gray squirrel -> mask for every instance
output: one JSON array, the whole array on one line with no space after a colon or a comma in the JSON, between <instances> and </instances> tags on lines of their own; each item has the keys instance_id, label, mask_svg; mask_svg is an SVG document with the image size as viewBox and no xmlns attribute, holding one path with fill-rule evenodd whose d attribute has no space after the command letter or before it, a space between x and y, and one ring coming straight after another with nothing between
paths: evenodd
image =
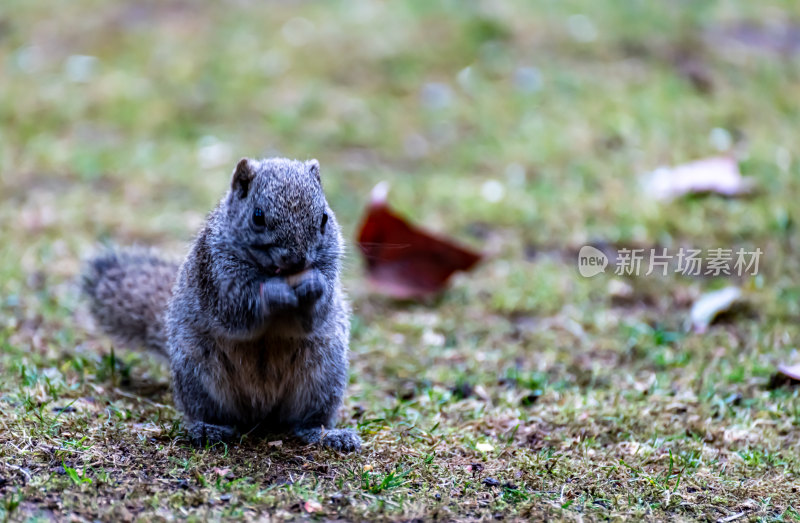
<instances>
[{"instance_id":1,"label":"gray squirrel","mask_svg":"<svg viewBox=\"0 0 800 523\"><path fill-rule=\"evenodd\" d=\"M167 355L171 368L173 394L191 439L198 443L228 440L242 433L290 433L308 443L318 443L342 451L360 450L361 440L353 431L333 428L347 383L350 309L339 280L343 241L340 228L323 192L317 160L304 162L275 158L262 160L241 159L234 169L230 189L211 213L182 264L168 262L152 250L136 249L109 251L88 261L82 280L82 289L89 299L91 312L101 328L116 342L129 346L143 346Z\"/></svg>"}]
</instances>

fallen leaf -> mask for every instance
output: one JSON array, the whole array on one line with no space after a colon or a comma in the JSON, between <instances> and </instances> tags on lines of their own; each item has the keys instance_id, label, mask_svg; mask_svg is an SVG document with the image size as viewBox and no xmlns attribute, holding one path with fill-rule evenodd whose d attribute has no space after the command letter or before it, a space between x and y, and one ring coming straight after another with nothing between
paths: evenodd
<instances>
[{"instance_id":1,"label":"fallen leaf","mask_svg":"<svg viewBox=\"0 0 800 523\"><path fill-rule=\"evenodd\" d=\"M491 398L489 394L485 388L481 385L476 385L473 390L475 396L486 402L491 402Z\"/></svg>"},{"instance_id":2,"label":"fallen leaf","mask_svg":"<svg viewBox=\"0 0 800 523\"><path fill-rule=\"evenodd\" d=\"M607 286L607 293L614 299L621 301L631 300L635 294L633 288L630 284L618 279L611 279Z\"/></svg>"},{"instance_id":3,"label":"fallen leaf","mask_svg":"<svg viewBox=\"0 0 800 523\"><path fill-rule=\"evenodd\" d=\"M800 381L800 363L795 365L788 366L784 365L779 365L778 372L796 381Z\"/></svg>"},{"instance_id":4,"label":"fallen leaf","mask_svg":"<svg viewBox=\"0 0 800 523\"><path fill-rule=\"evenodd\" d=\"M442 291L453 272L470 270L482 256L443 238L437 237L410 224L393 212L387 204L388 184L380 183L372 190L372 199L361 227L357 242L364 257L369 282L377 292L399 299L414 299Z\"/></svg>"},{"instance_id":5,"label":"fallen leaf","mask_svg":"<svg viewBox=\"0 0 800 523\"><path fill-rule=\"evenodd\" d=\"M800 53L800 26L790 21L761 25L750 22L743 22L725 26L711 27L707 36L708 43L716 50L736 56L740 59L746 53L758 56L783 56L787 58Z\"/></svg>"},{"instance_id":6,"label":"fallen leaf","mask_svg":"<svg viewBox=\"0 0 800 523\"><path fill-rule=\"evenodd\" d=\"M732 305L741 299L742 293L740 289L736 287L727 287L722 289L704 294L693 305L690 312L690 320L692 329L697 333L704 333L716 317L721 313L730 309Z\"/></svg>"},{"instance_id":7,"label":"fallen leaf","mask_svg":"<svg viewBox=\"0 0 800 523\"><path fill-rule=\"evenodd\" d=\"M784 365L782 364L777 367L776 372L771 377L767 385L767 389L775 389L783 386L790 385L795 386L800 384L800 364L790 365Z\"/></svg>"},{"instance_id":8,"label":"fallen leaf","mask_svg":"<svg viewBox=\"0 0 800 523\"><path fill-rule=\"evenodd\" d=\"M304 509L307 513L311 513L320 512L322 509L322 505L318 501L314 500L309 500L304 503Z\"/></svg>"},{"instance_id":9,"label":"fallen leaf","mask_svg":"<svg viewBox=\"0 0 800 523\"><path fill-rule=\"evenodd\" d=\"M752 180L745 178L741 175L737 161L729 156L719 156L696 161L671 168L663 167L659 168L645 176L644 183L646 192L659 200L668 200L688 194L717 193L728 197L750 194L754 188Z\"/></svg>"},{"instance_id":10,"label":"fallen leaf","mask_svg":"<svg viewBox=\"0 0 800 523\"><path fill-rule=\"evenodd\" d=\"M792 380L800 382L800 364L786 366L788 365L778 365L778 373Z\"/></svg>"}]
</instances>

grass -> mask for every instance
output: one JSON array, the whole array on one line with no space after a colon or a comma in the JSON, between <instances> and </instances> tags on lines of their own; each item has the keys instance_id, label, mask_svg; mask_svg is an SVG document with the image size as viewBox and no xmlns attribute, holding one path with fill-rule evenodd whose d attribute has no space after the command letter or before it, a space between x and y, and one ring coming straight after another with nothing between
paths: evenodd
<instances>
[{"instance_id":1,"label":"grass","mask_svg":"<svg viewBox=\"0 0 800 523\"><path fill-rule=\"evenodd\" d=\"M255 519L267 513L276 519L412 520L547 519L800 520L800 400L797 388L767 386L778 363L798 363L800 276L797 229L800 56L796 42L742 37L743 27L774 39L800 18L799 6L786 1L668 2L425 2L230 3L51 1L8 0L0 8L0 433L0 519L23 520ZM119 351L89 329L74 283L82 258L103 242L150 244L179 255L223 191L239 156L280 155L321 160L325 188L349 239L353 238L372 184L388 179L394 206L414 220L482 250L488 257L473 273L458 277L445 295L425 303L397 304L369 293L356 250L351 246L344 275L354 306L350 389L340 423L358 430L366 444L359 456L345 456L292 441L252 441L199 449L189 446L170 396L166 366L152 355ZM742 278L578 276L574 254L586 242L618 247L762 248L759 276ZM657 167L712 155L730 145L759 192L747 199L693 198L658 204L642 194L638 176ZM730 284L742 285L749 306L699 336L683 329L690 305L701 293Z\"/></svg>"}]
</instances>

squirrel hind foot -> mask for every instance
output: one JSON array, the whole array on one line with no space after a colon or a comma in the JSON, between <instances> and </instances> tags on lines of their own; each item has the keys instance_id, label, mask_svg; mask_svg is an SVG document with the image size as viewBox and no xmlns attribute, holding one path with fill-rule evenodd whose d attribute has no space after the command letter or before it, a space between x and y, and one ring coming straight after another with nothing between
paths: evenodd
<instances>
[{"instance_id":1,"label":"squirrel hind foot","mask_svg":"<svg viewBox=\"0 0 800 523\"><path fill-rule=\"evenodd\" d=\"M296 435L305 442L311 444L320 444L325 447L342 452L358 452L361 448L361 439L354 431L347 429L333 429L311 428L296 431Z\"/></svg>"},{"instance_id":2,"label":"squirrel hind foot","mask_svg":"<svg viewBox=\"0 0 800 523\"><path fill-rule=\"evenodd\" d=\"M361 450L361 439L355 432L345 429L332 429L334 430L325 431L321 441L322 445L341 452L356 452Z\"/></svg>"},{"instance_id":3,"label":"squirrel hind foot","mask_svg":"<svg viewBox=\"0 0 800 523\"><path fill-rule=\"evenodd\" d=\"M191 441L194 445L199 446L234 440L238 435L238 431L233 426L217 425L199 421L190 423L186 428Z\"/></svg>"}]
</instances>

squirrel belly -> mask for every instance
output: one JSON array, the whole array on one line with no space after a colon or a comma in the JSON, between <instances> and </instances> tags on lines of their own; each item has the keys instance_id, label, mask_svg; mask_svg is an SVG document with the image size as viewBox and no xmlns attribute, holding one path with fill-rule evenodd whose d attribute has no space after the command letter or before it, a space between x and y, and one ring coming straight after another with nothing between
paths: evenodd
<instances>
[{"instance_id":1,"label":"squirrel belly","mask_svg":"<svg viewBox=\"0 0 800 523\"><path fill-rule=\"evenodd\" d=\"M283 159L241 160L235 169L229 190L209 216L180 267L166 262L150 251L118 251L91 260L84 276L84 290L90 299L92 312L100 326L116 341L151 348L166 353L171 363L173 395L191 438L197 442L224 440L246 432L290 433L309 443L319 443L346 452L360 448L360 438L352 431L334 428L347 383L350 310L339 280L340 260L343 250L341 231L322 191L317 160L302 162Z\"/></svg>"}]
</instances>

